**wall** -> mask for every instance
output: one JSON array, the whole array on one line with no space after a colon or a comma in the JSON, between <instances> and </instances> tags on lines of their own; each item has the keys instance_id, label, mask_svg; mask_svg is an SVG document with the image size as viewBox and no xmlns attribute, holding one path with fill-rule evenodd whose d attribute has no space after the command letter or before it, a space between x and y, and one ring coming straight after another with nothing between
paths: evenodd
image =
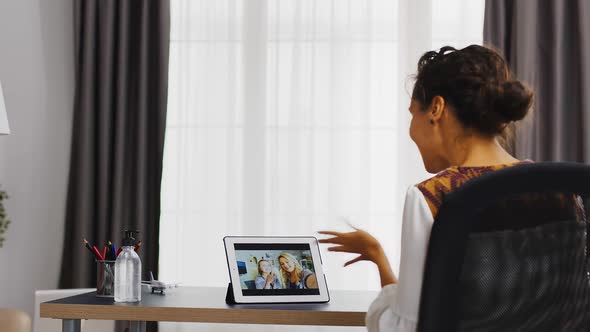
<instances>
[{"instance_id":1,"label":"wall","mask_svg":"<svg viewBox=\"0 0 590 332\"><path fill-rule=\"evenodd\" d=\"M11 136L0 136L0 186L9 193L10 197L6 204L7 212L12 222L8 230L4 247L0 249L0 307L11 307L23 309L32 316L34 312L34 289L53 289L57 287L63 242L63 231L69 157L74 83L73 0L0 0L0 79L2 83L11 131ZM80 243L67 243L74 250L82 250Z\"/></svg>"}]
</instances>

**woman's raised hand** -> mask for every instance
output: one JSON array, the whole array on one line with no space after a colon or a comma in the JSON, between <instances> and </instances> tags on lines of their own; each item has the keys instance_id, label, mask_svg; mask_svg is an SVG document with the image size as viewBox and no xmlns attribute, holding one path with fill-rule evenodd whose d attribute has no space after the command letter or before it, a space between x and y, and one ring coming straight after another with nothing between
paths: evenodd
<instances>
[{"instance_id":1,"label":"woman's raised hand","mask_svg":"<svg viewBox=\"0 0 590 332\"><path fill-rule=\"evenodd\" d=\"M364 260L371 261L377 264L385 257L383 250L379 242L371 235L365 231L352 226L356 230L351 232L319 231L318 234L329 235L333 237L318 240L321 243L327 243L337 245L328 248L328 251L345 252L360 254L357 257L345 263L344 266L345 266Z\"/></svg>"},{"instance_id":2,"label":"woman's raised hand","mask_svg":"<svg viewBox=\"0 0 590 332\"><path fill-rule=\"evenodd\" d=\"M345 263L345 266L364 260L370 261L376 264L378 268L382 286L397 283L397 279L392 271L388 260L380 243L371 235L367 232L350 225L356 231L350 232L318 231L319 234L330 235L333 237L319 240L320 243L324 243L337 244L327 249L330 251L355 253L359 255L355 258Z\"/></svg>"},{"instance_id":3,"label":"woman's raised hand","mask_svg":"<svg viewBox=\"0 0 590 332\"><path fill-rule=\"evenodd\" d=\"M271 288L270 287L270 286L274 280L276 276L274 273L275 272L269 272L265 279L265 289Z\"/></svg>"}]
</instances>

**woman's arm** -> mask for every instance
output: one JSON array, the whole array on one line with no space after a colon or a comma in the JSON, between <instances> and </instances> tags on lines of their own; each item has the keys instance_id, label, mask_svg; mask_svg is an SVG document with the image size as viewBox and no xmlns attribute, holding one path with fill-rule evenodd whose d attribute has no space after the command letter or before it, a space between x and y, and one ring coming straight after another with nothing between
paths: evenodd
<instances>
[{"instance_id":1,"label":"woman's arm","mask_svg":"<svg viewBox=\"0 0 590 332\"><path fill-rule=\"evenodd\" d=\"M316 274L310 270L308 269L304 269L301 273L301 279L304 285L305 290L306 289L317 289L318 287Z\"/></svg>"},{"instance_id":2,"label":"woman's arm","mask_svg":"<svg viewBox=\"0 0 590 332\"><path fill-rule=\"evenodd\" d=\"M374 262L378 267L381 280L382 290L367 312L366 321L368 331L415 331L416 329L424 265L433 218L431 211L422 193L414 186L409 189L406 195L402 220L402 231L399 282L393 273L383 249L377 240L365 231L357 229L353 232L344 233L325 231L319 233L334 236L327 239L320 240L321 243L329 243L338 245L327 249L331 251L337 251L357 253L359 256L347 262L345 266L361 260L368 260Z\"/></svg>"},{"instance_id":3,"label":"woman's arm","mask_svg":"<svg viewBox=\"0 0 590 332\"><path fill-rule=\"evenodd\" d=\"M267 276L266 275L264 289L271 289L271 283L277 278L273 271L272 273L271 271Z\"/></svg>"},{"instance_id":4,"label":"woman's arm","mask_svg":"<svg viewBox=\"0 0 590 332\"><path fill-rule=\"evenodd\" d=\"M306 278L304 283L306 289L317 289L318 287L317 278L315 274L311 274Z\"/></svg>"},{"instance_id":5,"label":"woman's arm","mask_svg":"<svg viewBox=\"0 0 590 332\"><path fill-rule=\"evenodd\" d=\"M265 285L265 280L262 276L258 275L257 274L254 281L256 290L257 289L264 289Z\"/></svg>"},{"instance_id":6,"label":"woman's arm","mask_svg":"<svg viewBox=\"0 0 590 332\"><path fill-rule=\"evenodd\" d=\"M377 255L375 263L377 265L381 282L381 287L391 284L396 284L398 281L392 270L389 262L381 247L381 253Z\"/></svg>"}]
</instances>

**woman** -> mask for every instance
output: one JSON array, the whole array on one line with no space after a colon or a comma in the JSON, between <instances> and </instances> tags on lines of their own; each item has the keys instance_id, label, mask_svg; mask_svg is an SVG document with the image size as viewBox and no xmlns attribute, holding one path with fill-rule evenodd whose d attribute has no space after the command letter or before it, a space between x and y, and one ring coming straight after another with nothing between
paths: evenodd
<instances>
[{"instance_id":1,"label":"woman","mask_svg":"<svg viewBox=\"0 0 590 332\"><path fill-rule=\"evenodd\" d=\"M269 261L265 260L266 259L262 259L258 261L258 269L259 275L255 277L255 285L256 289L278 289L283 288L276 274L272 270L272 266Z\"/></svg>"},{"instance_id":2,"label":"woman","mask_svg":"<svg viewBox=\"0 0 590 332\"><path fill-rule=\"evenodd\" d=\"M286 289L302 289L317 288L317 282L315 274L308 269L303 269L295 257L289 253L283 253L278 256L278 260L281 268L281 276Z\"/></svg>"},{"instance_id":3,"label":"woman","mask_svg":"<svg viewBox=\"0 0 590 332\"><path fill-rule=\"evenodd\" d=\"M497 138L502 135L508 124L523 119L529 110L532 100L532 92L520 82L512 78L503 58L493 50L480 46L472 45L460 50L444 46L439 52L429 51L420 58L409 110L412 116L410 127L410 136L420 151L426 170L437 175L412 187L407 191L403 215L399 280L393 273L381 245L373 236L359 229L346 233L323 231L319 233L334 236L319 241L338 245L327 249L333 251L356 253L360 255L348 262L344 266L363 260L371 261L377 265L381 280L382 290L367 312L366 324L369 331L416 331L424 262L431 229L444 195L456 189L468 180L489 172L521 163L501 147Z\"/></svg>"}]
</instances>

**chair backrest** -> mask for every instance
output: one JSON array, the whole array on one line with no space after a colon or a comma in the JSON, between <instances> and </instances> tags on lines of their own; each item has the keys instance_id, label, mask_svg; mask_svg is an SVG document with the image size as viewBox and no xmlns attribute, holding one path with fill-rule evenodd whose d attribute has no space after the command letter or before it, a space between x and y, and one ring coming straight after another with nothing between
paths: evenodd
<instances>
[{"instance_id":1,"label":"chair backrest","mask_svg":"<svg viewBox=\"0 0 590 332\"><path fill-rule=\"evenodd\" d=\"M96 290L96 288L85 288L83 289L69 289L47 290L39 290L35 291L35 314L33 326L33 332L58 332L62 331L62 322L60 319L40 318L40 305L41 303L75 295L91 292ZM90 320L92 321L82 320L82 330L86 332L95 332L114 331L114 322L112 321Z\"/></svg>"},{"instance_id":2,"label":"chair backrest","mask_svg":"<svg viewBox=\"0 0 590 332\"><path fill-rule=\"evenodd\" d=\"M445 198L433 226L425 266L418 325L418 331L503 330L588 330L590 319L590 283L587 254L587 234L588 226L580 198L590 197L590 166L568 163L534 163L516 166L486 174L470 181Z\"/></svg>"}]
</instances>

